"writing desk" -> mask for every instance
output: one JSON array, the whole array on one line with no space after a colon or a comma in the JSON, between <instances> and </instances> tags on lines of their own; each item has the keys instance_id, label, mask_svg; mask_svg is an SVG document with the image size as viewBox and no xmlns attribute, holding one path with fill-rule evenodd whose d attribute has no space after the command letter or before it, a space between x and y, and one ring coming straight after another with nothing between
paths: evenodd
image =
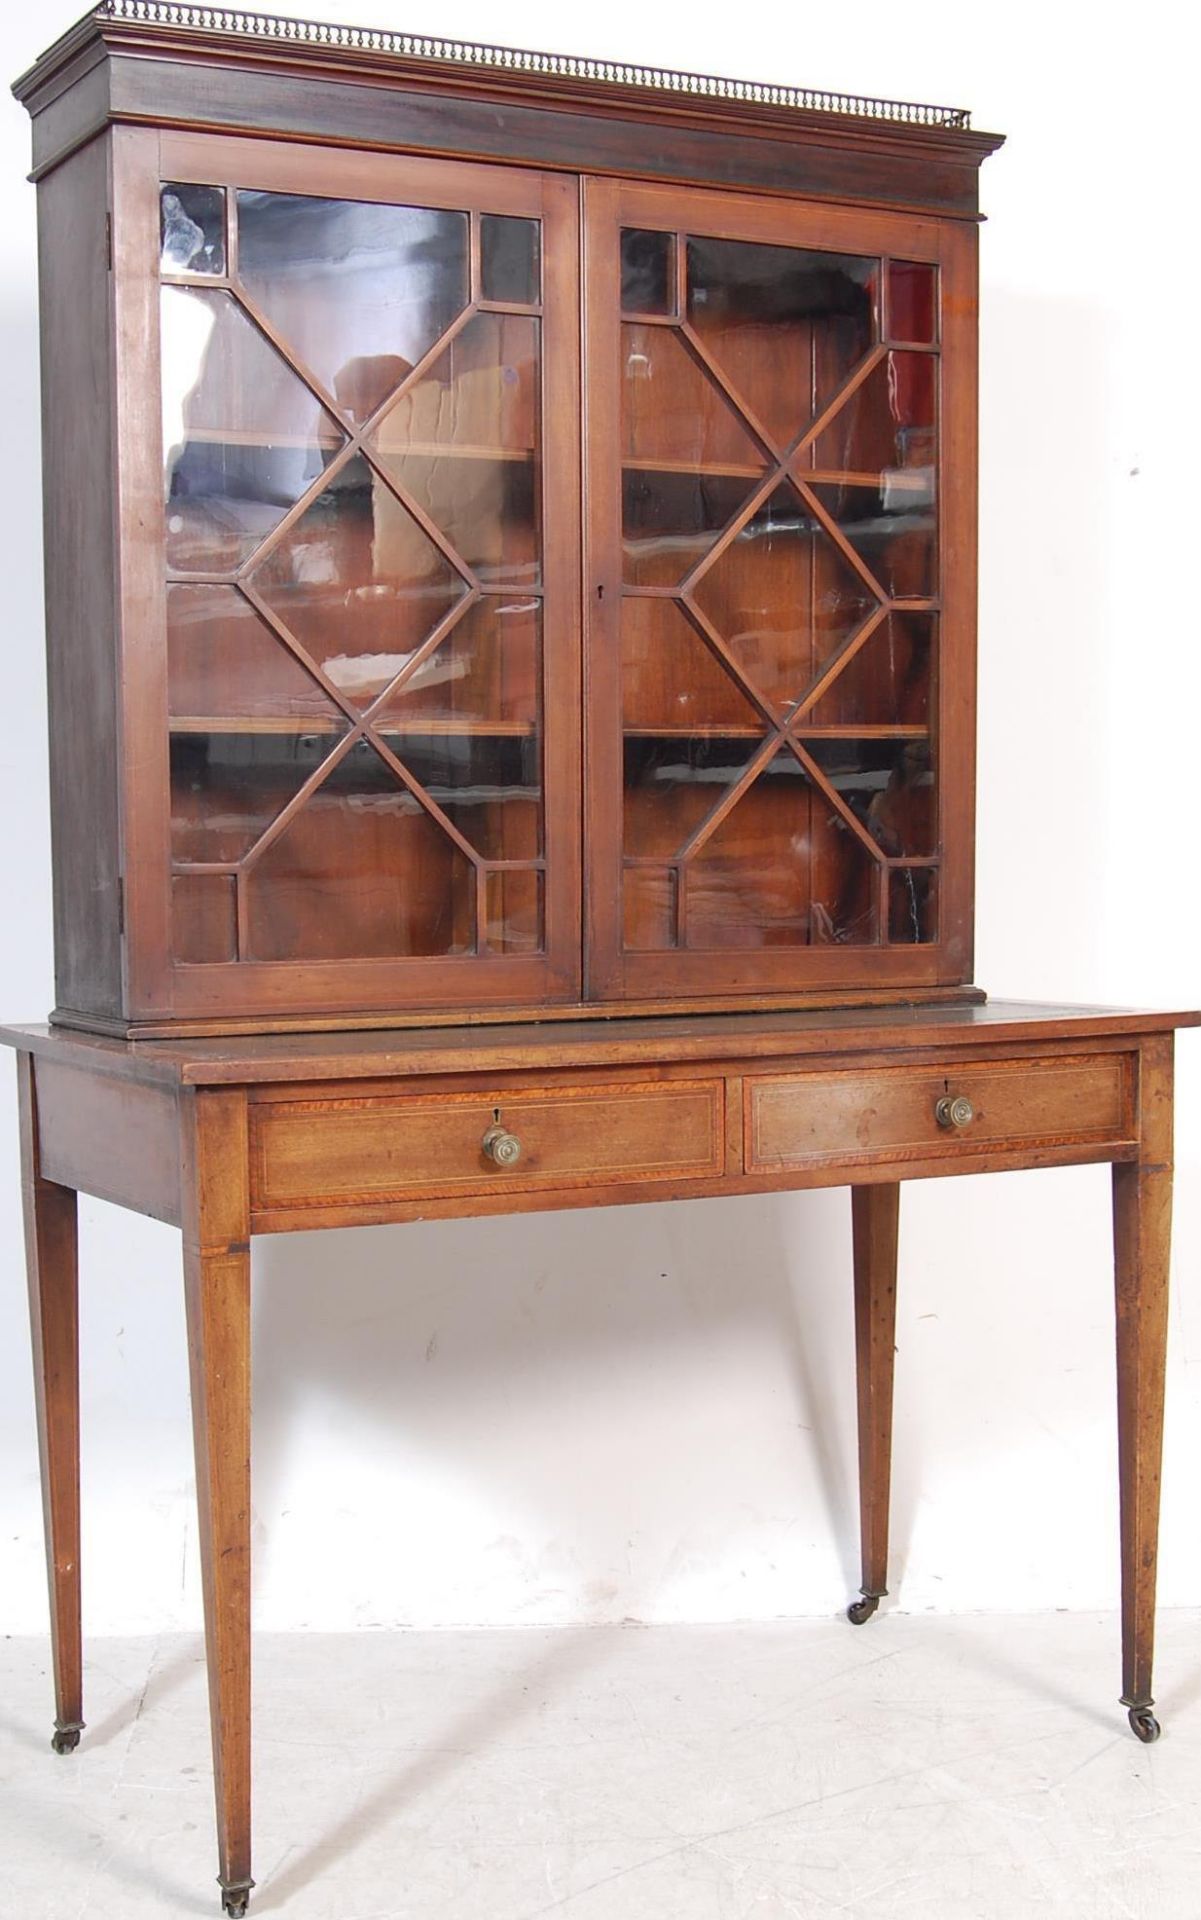
<instances>
[{"instance_id":1,"label":"writing desk","mask_svg":"<svg viewBox=\"0 0 1201 1920\"><path fill-rule=\"evenodd\" d=\"M1151 1686L1172 1176L1173 1030L1201 1016L994 1003L982 1005L723 1015L176 1042L126 1042L35 1025L0 1031L18 1054L28 1268L51 1599L58 1752L73 1751L82 1733L76 1192L82 1191L182 1228L222 1896L227 1914L244 1914L250 1890L251 1237L256 1233L851 1184L852 1189L863 1584L849 1619L865 1623L886 1592L899 1186L904 1179L1093 1162L1113 1162L1122 1574L1122 1703L1140 1740L1158 1738Z\"/></svg>"}]
</instances>

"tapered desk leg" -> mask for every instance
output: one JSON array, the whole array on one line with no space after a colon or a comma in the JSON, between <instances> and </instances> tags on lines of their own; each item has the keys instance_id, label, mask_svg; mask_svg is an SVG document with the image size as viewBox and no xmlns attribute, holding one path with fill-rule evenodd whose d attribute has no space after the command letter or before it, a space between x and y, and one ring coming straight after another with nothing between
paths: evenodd
<instances>
[{"instance_id":1,"label":"tapered desk leg","mask_svg":"<svg viewBox=\"0 0 1201 1920\"><path fill-rule=\"evenodd\" d=\"M18 1054L22 1183L38 1432L50 1598L56 1717L52 1744L59 1754L75 1750L83 1728L80 1533L77 1193L46 1180L41 1171L35 1066L31 1054Z\"/></svg>"},{"instance_id":2,"label":"tapered desk leg","mask_svg":"<svg viewBox=\"0 0 1201 1920\"><path fill-rule=\"evenodd\" d=\"M1134 1733L1147 1743L1159 1737L1160 1725L1151 1709L1161 1460L1163 1427L1172 1191L1173 1041L1169 1034L1144 1043L1140 1071L1140 1160L1116 1165L1113 1170L1122 1588L1123 1696Z\"/></svg>"},{"instance_id":3,"label":"tapered desk leg","mask_svg":"<svg viewBox=\"0 0 1201 1920\"><path fill-rule=\"evenodd\" d=\"M896 1183L853 1187L852 1200L862 1575L862 1598L847 1609L853 1624L865 1624L887 1592L887 1568L895 1338L897 1258L900 1184Z\"/></svg>"},{"instance_id":4,"label":"tapered desk leg","mask_svg":"<svg viewBox=\"0 0 1201 1920\"><path fill-rule=\"evenodd\" d=\"M251 1624L250 1445L251 1313L247 1145L245 1095L220 1089L184 1096L183 1209L185 1287L222 1905L229 1916L245 1914L251 1886Z\"/></svg>"}]
</instances>

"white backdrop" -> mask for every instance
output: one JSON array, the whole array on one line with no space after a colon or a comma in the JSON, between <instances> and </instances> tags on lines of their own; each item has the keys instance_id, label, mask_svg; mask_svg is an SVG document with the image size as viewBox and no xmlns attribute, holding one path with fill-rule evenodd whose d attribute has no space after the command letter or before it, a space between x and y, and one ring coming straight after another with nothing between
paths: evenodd
<instances>
[{"instance_id":1,"label":"white backdrop","mask_svg":"<svg viewBox=\"0 0 1201 1920\"><path fill-rule=\"evenodd\" d=\"M444 0L426 16L357 0L327 16L967 106L1010 142L984 169L980 778L977 979L996 995L1187 1006L1201 998L1194 840L1199 670L1190 509L1198 451L1191 71L1165 5L1139 9L1140 37L1109 35L1082 8L954 1L726 11L613 2L594 20L530 0L508 7ZM271 1239L255 1245L257 1619L274 1627L762 1618L833 1611L857 1588L848 1199L838 1192ZM893 1592L908 1609L1092 1607L1116 1601L1116 1471L1107 1169L914 1184L903 1196ZM82 1203L86 1622L96 1633L193 1625L199 1616L177 1235L88 1200ZM0 732L3 898L0 1016L44 1018L51 984L38 487L34 218L25 113L10 103L2 121L0 256L5 725ZM1193 1466L1201 1446L1201 1036L1179 1044L1178 1202L1161 1593L1167 1604L1201 1600ZM0 1631L37 1630L46 1620L8 1057L0 1086ZM9 14L4 55L14 75L74 17L75 0Z\"/></svg>"}]
</instances>

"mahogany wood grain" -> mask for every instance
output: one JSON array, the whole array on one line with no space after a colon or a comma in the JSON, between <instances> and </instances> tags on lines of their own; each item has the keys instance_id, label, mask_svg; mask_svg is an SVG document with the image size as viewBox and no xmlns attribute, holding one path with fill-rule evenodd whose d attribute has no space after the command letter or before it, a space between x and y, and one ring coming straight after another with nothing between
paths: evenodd
<instances>
[{"instance_id":1,"label":"mahogany wood grain","mask_svg":"<svg viewBox=\"0 0 1201 1920\"><path fill-rule=\"evenodd\" d=\"M377 1006L383 1013L443 1008L462 1021L474 1006L539 1007L580 998L580 793L578 195L575 183L553 175L419 157L373 156L302 145L225 139L197 133L168 138L164 155L155 129L123 126L113 130L118 353L126 372L117 385L121 527L123 755L128 977L124 1027L192 1020L217 1025L247 1020L258 1029L301 1013L329 1026ZM423 953L387 939L386 903L419 900L433 914L469 873L470 859L421 812L425 835L395 836L389 856L370 808L304 809L284 834L289 843L282 884L297 956L280 958L269 923L274 851L264 838L259 892L238 922L253 951L237 961L220 948L209 964L174 964L169 922L172 815L186 828L192 802L170 792L162 522L162 438L159 417L159 183L177 165L184 178L251 186L266 191L499 213L542 221L541 381L539 395L542 546L541 784L545 825L545 943L537 953ZM316 878L297 886L292 871L341 876L355 895L379 902L385 935L348 956L328 953L323 937L337 912ZM402 785L417 786L381 736L376 748ZM533 840L500 849L505 857L540 857ZM347 583L334 596L332 619L341 621ZM73 1010L86 1021L95 1016L85 1003ZM143 374L135 379L126 364L135 357Z\"/></svg>"},{"instance_id":2,"label":"mahogany wood grain","mask_svg":"<svg viewBox=\"0 0 1201 1920\"><path fill-rule=\"evenodd\" d=\"M665 1085L582 1085L514 1091L486 1085L477 1092L422 1097L332 1099L256 1104L251 1108L252 1207L256 1212L378 1204L385 1198L468 1197L567 1188L584 1200L593 1186L698 1179L724 1171L723 1082L677 1080ZM520 1141L521 1158L511 1169L492 1164L481 1145L490 1127L499 1124Z\"/></svg>"},{"instance_id":3,"label":"mahogany wood grain","mask_svg":"<svg viewBox=\"0 0 1201 1920\"><path fill-rule=\"evenodd\" d=\"M243 1091L200 1090L187 1097L180 1115L184 1274L208 1674L211 1711L220 1878L224 1893L234 1901L251 1887L251 1284L246 1105Z\"/></svg>"},{"instance_id":4,"label":"mahogany wood grain","mask_svg":"<svg viewBox=\"0 0 1201 1920\"><path fill-rule=\"evenodd\" d=\"M112 1017L123 1013L120 890L122 867L119 812L118 698L114 528L116 469L113 428L114 374L109 327L110 281L105 238L109 191L108 142L96 139L38 187L46 639L56 990L58 1002Z\"/></svg>"},{"instance_id":5,"label":"mahogany wood grain","mask_svg":"<svg viewBox=\"0 0 1201 1920\"><path fill-rule=\"evenodd\" d=\"M824 1160L851 1166L871 1157L928 1159L941 1153L957 1160L1023 1143L1051 1143L1056 1140L1130 1142L1138 1136L1133 1108L1134 1056L1115 1053L1064 1061L1053 1058L981 1064L967 1061L949 1073L931 1069L891 1068L747 1078L748 1169L754 1171ZM939 1099L965 1096L973 1111L966 1126L940 1125L935 1113Z\"/></svg>"},{"instance_id":6,"label":"mahogany wood grain","mask_svg":"<svg viewBox=\"0 0 1201 1920\"><path fill-rule=\"evenodd\" d=\"M862 1596L876 1601L886 1595L888 1551L900 1184L896 1183L852 1187L854 1291L862 1575Z\"/></svg>"},{"instance_id":7,"label":"mahogany wood grain","mask_svg":"<svg viewBox=\"0 0 1201 1920\"><path fill-rule=\"evenodd\" d=\"M685 1062L775 1062L781 1072L797 1059L855 1064L855 1056L870 1055L873 1065L938 1062L1002 1049L1005 1056L1122 1049L1127 1038L1201 1025L1201 1011L1156 1011L998 1001L970 1005L852 1006L811 1011L741 1012L494 1024L373 1031L244 1036L220 1039L127 1041L40 1024L0 1027L0 1043L99 1072L166 1085L232 1085L286 1087L288 1083L387 1078L461 1072L543 1071Z\"/></svg>"},{"instance_id":8,"label":"mahogany wood grain","mask_svg":"<svg viewBox=\"0 0 1201 1920\"><path fill-rule=\"evenodd\" d=\"M222 1887L229 1913L242 1912L250 1877L250 1233L628 1203L660 1196L767 1193L852 1182L864 1596L850 1618L864 1620L885 1588L899 1181L950 1174L1113 1161L1122 1522L1124 1697L1142 1739L1159 1731L1150 1710L1170 1195L1172 1027L1201 1016L1017 1006L846 1010L841 1013L712 1017L492 1031L130 1044L48 1028L0 1031L19 1051L30 1279L55 1621L60 1742L70 1746L79 1727L78 1454L74 1192L47 1179L44 1166L88 1168L101 1191L115 1192L112 1170L146 1147L147 1101L180 1151L180 1191ZM830 1150L770 1161L753 1131L757 1100L773 1088L828 1115ZM912 1100L961 1086L976 1098L988 1138L933 1140L913 1127ZM482 1158L480 1130L499 1115L526 1145L524 1167L504 1174ZM72 1096L111 1144L87 1149L68 1109ZM35 1076L55 1091L39 1116Z\"/></svg>"},{"instance_id":9,"label":"mahogany wood grain","mask_svg":"<svg viewBox=\"0 0 1201 1920\"><path fill-rule=\"evenodd\" d=\"M173 1091L92 1074L82 1067L47 1059L38 1064L38 1107L43 1173L49 1180L172 1224L180 1224L180 1206L177 1099Z\"/></svg>"},{"instance_id":10,"label":"mahogany wood grain","mask_svg":"<svg viewBox=\"0 0 1201 1920\"><path fill-rule=\"evenodd\" d=\"M349 146L461 155L549 167L694 180L862 202L919 205L968 220L977 218L979 164L1002 143L997 135L943 126L885 122L724 98L665 94L664 90L397 57L368 51L259 42L244 34L192 33L167 24L85 20L45 54L14 88L33 116L35 174L51 168L113 118L250 133L269 132Z\"/></svg>"},{"instance_id":11,"label":"mahogany wood grain","mask_svg":"<svg viewBox=\"0 0 1201 1920\"><path fill-rule=\"evenodd\" d=\"M27 1268L50 1607L56 1713L54 1745L61 1752L73 1750L83 1728L82 1675L77 1201L75 1192L46 1178L42 1165L37 1066L28 1053L18 1054L19 1124Z\"/></svg>"},{"instance_id":12,"label":"mahogany wood grain","mask_svg":"<svg viewBox=\"0 0 1201 1920\"><path fill-rule=\"evenodd\" d=\"M1113 1168L1122 1593L1123 1703L1135 1712L1151 1707L1160 1483L1163 1430L1173 1167L1173 1038L1167 1034L1141 1043L1139 1083L1140 1152L1137 1161Z\"/></svg>"}]
</instances>

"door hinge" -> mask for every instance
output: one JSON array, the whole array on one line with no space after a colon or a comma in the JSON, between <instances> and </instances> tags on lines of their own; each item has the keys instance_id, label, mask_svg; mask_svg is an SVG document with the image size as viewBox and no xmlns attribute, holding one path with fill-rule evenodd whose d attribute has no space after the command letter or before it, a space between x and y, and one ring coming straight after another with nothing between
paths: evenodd
<instances>
[{"instance_id":1,"label":"door hinge","mask_svg":"<svg viewBox=\"0 0 1201 1920\"><path fill-rule=\"evenodd\" d=\"M125 885L123 877L118 877L116 884L117 918L117 928L119 937L123 938L126 930L125 895Z\"/></svg>"},{"instance_id":2,"label":"door hinge","mask_svg":"<svg viewBox=\"0 0 1201 1920\"><path fill-rule=\"evenodd\" d=\"M111 211L106 211L105 218L105 245L107 268L111 272L113 268L113 228Z\"/></svg>"}]
</instances>

